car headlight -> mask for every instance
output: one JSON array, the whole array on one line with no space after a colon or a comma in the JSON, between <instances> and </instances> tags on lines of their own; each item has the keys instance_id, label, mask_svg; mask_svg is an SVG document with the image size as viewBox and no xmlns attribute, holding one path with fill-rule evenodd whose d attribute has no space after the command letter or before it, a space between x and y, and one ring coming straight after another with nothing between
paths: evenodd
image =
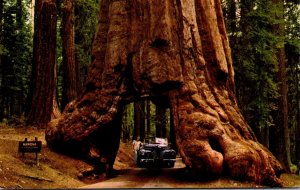
<instances>
[{"instance_id":1,"label":"car headlight","mask_svg":"<svg viewBox=\"0 0 300 190\"><path fill-rule=\"evenodd\" d=\"M145 150L141 150L140 153L141 156L144 156L146 152Z\"/></svg>"}]
</instances>

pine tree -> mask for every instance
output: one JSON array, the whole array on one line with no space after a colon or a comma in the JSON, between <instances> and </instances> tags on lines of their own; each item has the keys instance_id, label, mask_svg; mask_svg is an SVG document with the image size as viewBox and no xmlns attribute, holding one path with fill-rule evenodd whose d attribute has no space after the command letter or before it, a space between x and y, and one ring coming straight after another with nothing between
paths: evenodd
<instances>
[{"instance_id":1,"label":"pine tree","mask_svg":"<svg viewBox=\"0 0 300 190\"><path fill-rule=\"evenodd\" d=\"M97 25L98 21L99 4L98 0L76 0L74 9L75 17L75 58L76 64L79 68L79 92L83 83L84 85L85 78L87 74L88 66L93 60L91 52L92 46Z\"/></svg>"},{"instance_id":2,"label":"pine tree","mask_svg":"<svg viewBox=\"0 0 300 190\"><path fill-rule=\"evenodd\" d=\"M280 135L285 133L280 129L287 128L287 101L285 101L285 106L278 104L286 94L287 90L277 90L280 89L287 89L287 85L281 85L286 83L283 64L285 59L283 42L285 35L289 40L289 47L295 49L294 45L296 40L291 43L291 38L296 39L298 35L294 33L292 36L290 32L283 33L283 30L275 30L275 26L284 25L283 11L286 9L286 16L285 21L289 20L293 22L283 27L289 30L297 25L297 18L292 19L292 8L296 2L292 1L287 1L285 5L278 8L278 3L269 0L259 1L234 1L228 0L223 2L223 7L227 22L226 22L229 30L230 40L235 65L236 81L236 91L239 103L244 114L247 120L261 142L272 150L279 158L288 155L281 150L286 149L286 153L289 151L288 144L284 143L284 139L288 139L290 135L286 132L285 138ZM289 93L293 100L289 101L290 109L294 107L294 113L297 113L296 105L290 101L297 102L296 97L292 95L297 89L297 85L293 85ZM290 126L296 126L296 123L290 119ZM291 133L292 137L296 140L297 134ZM290 63L291 56L285 57ZM293 50L289 49L289 55L293 54ZM275 17L274 15L280 13L281 17ZM295 153L296 151L296 146L292 146ZM296 118L296 114L292 114L292 118ZM296 127L291 127L296 133Z\"/></svg>"},{"instance_id":3,"label":"pine tree","mask_svg":"<svg viewBox=\"0 0 300 190\"><path fill-rule=\"evenodd\" d=\"M4 117L12 122L18 122L17 118L21 117L25 108L25 99L28 94L29 75L31 67L30 61L31 61L32 44L31 35L31 28L30 23L27 22L29 16L26 9L27 5L26 1L19 0L17 1L12 1L0 2L1 16L1 26L0 39L1 43L0 48L1 65L0 74L1 79L0 86L1 84L0 101L0 119L1 121Z\"/></svg>"},{"instance_id":4,"label":"pine tree","mask_svg":"<svg viewBox=\"0 0 300 190\"><path fill-rule=\"evenodd\" d=\"M271 2L267 0L263 1L251 1L243 0L239 3L230 1L230 17L226 19L229 20L227 23L231 23L229 29L234 31L229 32L232 46L233 58L235 65L236 92L239 104L246 119L254 131L261 143L268 147L269 145L269 131L274 125L274 116L271 114L277 110L276 101L278 96L276 80L274 80L277 69L277 65L273 58L276 38L271 29L273 20L272 15L272 10L274 10ZM236 13L241 13L234 16L232 5L236 8ZM234 18L235 21L230 20Z\"/></svg>"},{"instance_id":5,"label":"pine tree","mask_svg":"<svg viewBox=\"0 0 300 190\"><path fill-rule=\"evenodd\" d=\"M286 23L285 32L286 35L285 42L286 57L289 69L287 73L288 75L288 81L289 89L288 93L289 111L289 122L291 138L291 158L293 163L300 163L300 91L299 93L300 87L300 82L299 84L300 76L300 71L299 67L300 59L300 24L299 20L300 16L299 7L300 2L291 1L287 1L285 5L285 19Z\"/></svg>"}]
</instances>

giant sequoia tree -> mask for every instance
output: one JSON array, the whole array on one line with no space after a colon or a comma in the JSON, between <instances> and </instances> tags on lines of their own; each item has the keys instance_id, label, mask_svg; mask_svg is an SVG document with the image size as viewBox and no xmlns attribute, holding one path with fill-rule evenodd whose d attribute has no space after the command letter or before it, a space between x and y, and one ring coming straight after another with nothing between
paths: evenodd
<instances>
[{"instance_id":1,"label":"giant sequoia tree","mask_svg":"<svg viewBox=\"0 0 300 190\"><path fill-rule=\"evenodd\" d=\"M122 108L129 102L141 98L147 98L158 104L170 107L171 111L178 150L183 159L184 163L196 173L212 176L217 176L224 172L237 179L245 179L268 185L276 186L281 184L279 177L283 170L281 165L269 151L258 142L241 114L237 105L234 93L234 76L230 50L227 37L219 0L158 0L154 1L148 0L114 1L102 0L99 18L99 26L93 48L94 61L90 68L83 93L75 100L68 104L61 118L52 121L46 132L46 140L51 148L79 157L95 165L96 169L103 171L112 168L119 145L121 125Z\"/></svg>"},{"instance_id":2,"label":"giant sequoia tree","mask_svg":"<svg viewBox=\"0 0 300 190\"><path fill-rule=\"evenodd\" d=\"M34 30L33 53L33 60L30 92L28 100L29 102L29 107L27 113L27 125L33 125L42 126L47 124L51 120L51 116L56 116L58 111L53 108L57 108L56 104L55 91L56 86L55 83L55 78L56 52L56 35L57 13L56 2L53 0L35 0L35 17L34 21L35 25Z\"/></svg>"}]
</instances>

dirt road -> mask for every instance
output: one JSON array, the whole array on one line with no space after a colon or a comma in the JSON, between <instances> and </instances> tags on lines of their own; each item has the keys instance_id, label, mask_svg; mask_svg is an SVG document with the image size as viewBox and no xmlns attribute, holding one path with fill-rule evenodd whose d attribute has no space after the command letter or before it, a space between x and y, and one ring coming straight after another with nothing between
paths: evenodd
<instances>
[{"instance_id":1,"label":"dirt road","mask_svg":"<svg viewBox=\"0 0 300 190\"><path fill-rule=\"evenodd\" d=\"M197 182L184 179L184 165L178 157L174 168L154 169L134 168L123 170L117 171L116 177L110 179L105 181L90 185L82 187L86 189L93 188L155 188L213 188L228 187L232 188L247 187L261 187L251 183L234 181L234 180L224 178L208 181Z\"/></svg>"}]
</instances>

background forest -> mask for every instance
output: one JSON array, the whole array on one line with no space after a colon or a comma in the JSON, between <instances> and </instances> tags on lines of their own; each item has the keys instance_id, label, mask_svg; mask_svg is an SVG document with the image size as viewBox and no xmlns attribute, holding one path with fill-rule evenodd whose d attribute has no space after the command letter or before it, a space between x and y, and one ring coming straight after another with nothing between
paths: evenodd
<instances>
[{"instance_id":1,"label":"background forest","mask_svg":"<svg viewBox=\"0 0 300 190\"><path fill-rule=\"evenodd\" d=\"M38 7L40 1L33 2L28 0L0 0L0 122L10 125L23 125L44 127L51 118L57 117L67 104L78 96L82 90L88 67L93 59L91 52L94 36L98 23L97 18L99 11L98 0L80 0L50 1L55 3L55 10L48 6L47 10L32 7ZM291 166L300 162L300 16L300 3L296 0L283 1L277 0L223 0L222 3L235 71L236 94L241 111L260 142L270 149L279 160L294 171L295 167ZM125 108L123 116L122 141L129 141L133 139L155 136L166 137L174 144L174 137L171 127L169 110L163 107L157 107L149 101L141 101L130 104ZM45 35L44 40L54 40L55 50L53 63L54 73L50 73L44 84L38 79L36 69L41 65L48 65L48 63L38 63L38 57L49 53L42 43L35 40L37 35ZM43 31L43 24L51 24L52 33L56 39L47 38L47 31ZM40 16L47 13L52 14L54 19L49 23ZM40 97L44 97L43 92L51 96L42 103L34 102ZM48 91L47 88L53 78L54 91ZM40 89L41 93L36 93Z\"/></svg>"}]
</instances>

